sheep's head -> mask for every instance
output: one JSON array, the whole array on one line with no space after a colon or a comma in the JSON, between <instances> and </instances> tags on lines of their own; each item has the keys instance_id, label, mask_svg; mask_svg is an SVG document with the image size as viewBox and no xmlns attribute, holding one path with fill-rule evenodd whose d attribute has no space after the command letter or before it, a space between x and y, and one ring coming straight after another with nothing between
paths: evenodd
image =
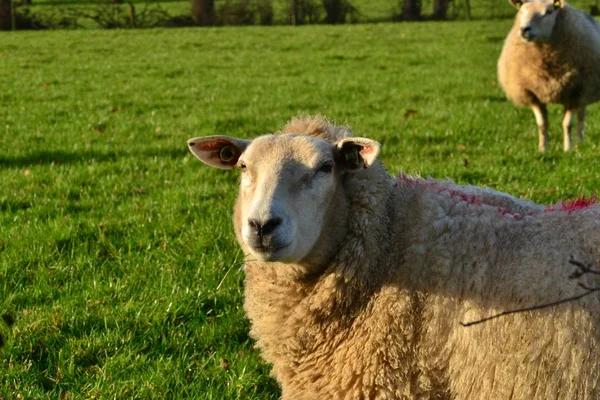
<instances>
[{"instance_id":1,"label":"sheep's head","mask_svg":"<svg viewBox=\"0 0 600 400\"><path fill-rule=\"evenodd\" d=\"M549 40L555 25L558 13L564 5L564 0L508 0L519 10L516 18L520 25L520 29L519 34L522 39L527 42L544 42Z\"/></svg>"},{"instance_id":2,"label":"sheep's head","mask_svg":"<svg viewBox=\"0 0 600 400\"><path fill-rule=\"evenodd\" d=\"M199 137L188 141L188 145L195 156L205 163L216 168L241 170L240 190L234 219L238 238L252 254L262 260L294 263L307 259L315 249L317 241L328 230L327 219L331 209L336 206L332 202L346 174L367 168L375 162L380 147L378 143L370 139L347 137L332 143L317 137L298 134L263 135L251 141L224 136Z\"/></svg>"}]
</instances>

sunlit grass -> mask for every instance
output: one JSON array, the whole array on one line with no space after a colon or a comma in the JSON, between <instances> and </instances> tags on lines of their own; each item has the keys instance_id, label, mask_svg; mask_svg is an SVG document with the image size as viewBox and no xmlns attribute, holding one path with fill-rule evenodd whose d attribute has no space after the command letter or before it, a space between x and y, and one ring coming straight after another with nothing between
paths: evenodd
<instances>
[{"instance_id":1,"label":"sunlit grass","mask_svg":"<svg viewBox=\"0 0 600 400\"><path fill-rule=\"evenodd\" d=\"M598 187L599 116L596 105L589 108L586 142L569 155L561 152L560 107L551 108L551 142L548 154L538 155L535 122L531 112L508 104L496 82L495 63L511 21L490 22L357 25L334 26L106 31L21 32L0 34L0 314L14 316L14 325L0 324L6 343L0 351L0 398L57 398L70 393L76 398L128 398L277 399L280 393L248 337L248 324L242 313L242 256L235 243L230 216L236 192L236 174L209 169L193 159L186 147L187 138L218 133L248 138L279 129L293 114L319 113L383 143L382 158L389 169L488 186L545 203L591 193Z\"/></svg>"}]
</instances>

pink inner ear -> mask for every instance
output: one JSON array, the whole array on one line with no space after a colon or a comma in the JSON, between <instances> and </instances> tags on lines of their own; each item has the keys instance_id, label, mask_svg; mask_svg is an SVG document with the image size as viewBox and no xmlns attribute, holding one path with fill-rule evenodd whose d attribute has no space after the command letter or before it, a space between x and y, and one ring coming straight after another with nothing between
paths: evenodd
<instances>
[{"instance_id":1,"label":"pink inner ear","mask_svg":"<svg viewBox=\"0 0 600 400\"><path fill-rule=\"evenodd\" d=\"M223 143L214 141L210 141L212 142L201 142L196 144L196 147L200 148L201 150L208 151L217 149L223 146Z\"/></svg>"},{"instance_id":2,"label":"pink inner ear","mask_svg":"<svg viewBox=\"0 0 600 400\"><path fill-rule=\"evenodd\" d=\"M366 146L362 148L361 153L365 153L368 154L373 152L374 151L373 147L369 146Z\"/></svg>"}]
</instances>

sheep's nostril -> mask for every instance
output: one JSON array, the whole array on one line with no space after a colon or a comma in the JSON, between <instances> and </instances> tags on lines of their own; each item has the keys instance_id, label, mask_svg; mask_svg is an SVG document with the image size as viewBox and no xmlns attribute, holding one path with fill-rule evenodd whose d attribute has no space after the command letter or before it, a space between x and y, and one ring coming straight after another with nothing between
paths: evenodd
<instances>
[{"instance_id":1,"label":"sheep's nostril","mask_svg":"<svg viewBox=\"0 0 600 400\"><path fill-rule=\"evenodd\" d=\"M271 219L267 221L263 224L257 220L253 219L248 219L248 224L255 234L261 237L265 235L271 234L282 222L281 218L276 217Z\"/></svg>"},{"instance_id":2,"label":"sheep's nostril","mask_svg":"<svg viewBox=\"0 0 600 400\"><path fill-rule=\"evenodd\" d=\"M281 224L282 220L281 218L273 218L266 222L262 227L262 235L267 235L271 233Z\"/></svg>"},{"instance_id":3,"label":"sheep's nostril","mask_svg":"<svg viewBox=\"0 0 600 400\"><path fill-rule=\"evenodd\" d=\"M248 220L248 224L253 231L258 235L262 235L262 231L261 233L262 228L261 224L256 220L250 219Z\"/></svg>"}]
</instances>

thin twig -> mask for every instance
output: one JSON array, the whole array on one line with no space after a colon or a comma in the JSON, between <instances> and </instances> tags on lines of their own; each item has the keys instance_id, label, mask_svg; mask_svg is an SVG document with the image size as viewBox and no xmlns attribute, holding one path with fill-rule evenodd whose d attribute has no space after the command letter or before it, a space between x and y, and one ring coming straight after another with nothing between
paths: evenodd
<instances>
[{"instance_id":1,"label":"thin twig","mask_svg":"<svg viewBox=\"0 0 600 400\"><path fill-rule=\"evenodd\" d=\"M592 269L591 265L587 266L585 266L582 262L575 260L572 255L569 263L577 267L578 269L572 273L569 277L569 279L576 279L587 273L596 274L600 274L600 271Z\"/></svg>"},{"instance_id":2,"label":"thin twig","mask_svg":"<svg viewBox=\"0 0 600 400\"><path fill-rule=\"evenodd\" d=\"M542 309L562 304L568 302L577 300L597 291L600 291L600 287L598 288L588 288L581 284L579 286L586 289L586 292L575 296L563 299L553 302L535 306L524 308L512 310L505 311L495 315L478 320L466 323L460 322L462 326L466 327L478 324L507 315L520 312L524 312Z\"/></svg>"},{"instance_id":3,"label":"thin twig","mask_svg":"<svg viewBox=\"0 0 600 400\"><path fill-rule=\"evenodd\" d=\"M547 308L569 302L578 300L600 290L600 287L589 287L582 283L578 283L578 286L585 290L585 292L577 295L552 302L534 306L506 311L481 319L466 323L464 321L459 323L464 327L466 327L478 324L494 319L507 315L522 312L532 311ZM591 265L587 266L581 262L574 259L572 255L570 256L569 263L579 268L570 275L569 274L569 279L577 279L586 274L600 274L599 270L592 269Z\"/></svg>"}]
</instances>

